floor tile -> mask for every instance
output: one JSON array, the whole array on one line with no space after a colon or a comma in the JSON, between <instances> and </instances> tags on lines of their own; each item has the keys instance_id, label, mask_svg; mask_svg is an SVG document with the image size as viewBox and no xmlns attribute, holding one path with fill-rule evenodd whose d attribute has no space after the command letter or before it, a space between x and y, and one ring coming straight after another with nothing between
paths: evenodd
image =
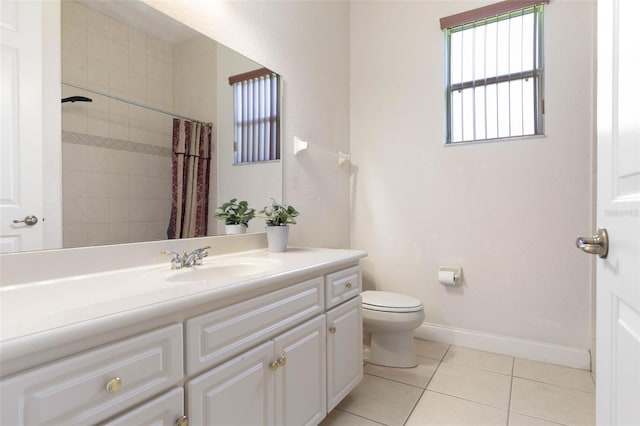
<instances>
[{"instance_id":1,"label":"floor tile","mask_svg":"<svg viewBox=\"0 0 640 426\"><path fill-rule=\"evenodd\" d=\"M515 359L513 375L518 377L574 389L588 392L595 393L595 385L592 377L589 371L577 369L551 364L540 362L521 359Z\"/></svg>"},{"instance_id":2,"label":"floor tile","mask_svg":"<svg viewBox=\"0 0 640 426\"><path fill-rule=\"evenodd\" d=\"M528 416L523 415L513 412L509 413L509 419L508 426L562 426L562 425L544 420Z\"/></svg>"},{"instance_id":3,"label":"floor tile","mask_svg":"<svg viewBox=\"0 0 640 426\"><path fill-rule=\"evenodd\" d=\"M419 365L413 368L396 368L379 366L368 363L364 368L364 373L396 381L424 389L438 367L439 361L429 358L417 356Z\"/></svg>"},{"instance_id":4,"label":"floor tile","mask_svg":"<svg viewBox=\"0 0 640 426\"><path fill-rule=\"evenodd\" d=\"M375 421L391 426L396 425L402 425L408 417L423 391L416 387L381 378L365 374L361 383L338 405L338 409Z\"/></svg>"},{"instance_id":5,"label":"floor tile","mask_svg":"<svg viewBox=\"0 0 640 426\"><path fill-rule=\"evenodd\" d=\"M511 375L513 367L513 357L509 356L491 353L464 347L451 346L448 351L443 360L445 362L449 362L504 374Z\"/></svg>"},{"instance_id":6,"label":"floor tile","mask_svg":"<svg viewBox=\"0 0 640 426\"><path fill-rule=\"evenodd\" d=\"M458 426L463 425L467 426L480 425L485 426L489 425L493 426L506 425L507 421L507 411L502 410L451 396L429 391L426 391L418 403L406 424L408 426L440 426L453 425Z\"/></svg>"},{"instance_id":7,"label":"floor tile","mask_svg":"<svg viewBox=\"0 0 640 426\"><path fill-rule=\"evenodd\" d=\"M566 425L595 425L595 395L591 393L514 377L513 381L510 410L514 412Z\"/></svg>"},{"instance_id":8,"label":"floor tile","mask_svg":"<svg viewBox=\"0 0 640 426\"><path fill-rule=\"evenodd\" d=\"M450 345L419 339L414 339L414 344L415 350L417 355L434 359L438 360L442 360Z\"/></svg>"},{"instance_id":9,"label":"floor tile","mask_svg":"<svg viewBox=\"0 0 640 426\"><path fill-rule=\"evenodd\" d=\"M511 376L501 374L477 369L465 366L442 362L426 389L477 402L500 409L507 410L509 406L509 398L511 382Z\"/></svg>"},{"instance_id":10,"label":"floor tile","mask_svg":"<svg viewBox=\"0 0 640 426\"><path fill-rule=\"evenodd\" d=\"M322 426L378 426L381 424L337 409L333 409L327 416L319 425Z\"/></svg>"}]
</instances>

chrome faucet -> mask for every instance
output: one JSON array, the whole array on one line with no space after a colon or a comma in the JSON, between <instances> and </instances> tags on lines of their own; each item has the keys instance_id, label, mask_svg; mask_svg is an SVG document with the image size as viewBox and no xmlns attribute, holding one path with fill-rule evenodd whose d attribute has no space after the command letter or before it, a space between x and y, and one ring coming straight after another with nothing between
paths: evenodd
<instances>
[{"instance_id":1,"label":"chrome faucet","mask_svg":"<svg viewBox=\"0 0 640 426\"><path fill-rule=\"evenodd\" d=\"M210 246L205 246L205 247L197 249L188 254L189 255L185 254L183 258L184 259L183 263L183 267L191 267L197 265L202 265L204 257L208 256L207 250L211 248Z\"/></svg>"},{"instance_id":2,"label":"chrome faucet","mask_svg":"<svg viewBox=\"0 0 640 426\"><path fill-rule=\"evenodd\" d=\"M171 269L180 269L186 267L192 267L196 265L202 265L204 257L208 256L207 250L212 248L210 245L205 247L196 249L187 255L186 250L181 256L178 252L170 250L162 251L161 254L172 255L173 257L171 261Z\"/></svg>"}]
</instances>

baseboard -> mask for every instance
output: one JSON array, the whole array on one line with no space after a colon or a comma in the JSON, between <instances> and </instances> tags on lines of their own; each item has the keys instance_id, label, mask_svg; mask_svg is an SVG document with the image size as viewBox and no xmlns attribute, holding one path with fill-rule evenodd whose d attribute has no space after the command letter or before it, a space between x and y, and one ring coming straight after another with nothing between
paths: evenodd
<instances>
[{"instance_id":1,"label":"baseboard","mask_svg":"<svg viewBox=\"0 0 640 426\"><path fill-rule=\"evenodd\" d=\"M430 323L424 323L414 331L414 337L447 344L467 347L484 351L507 355L525 359L544 362L576 368L590 370L590 354L588 349L577 348L548 343L540 341L530 340L453 327Z\"/></svg>"}]
</instances>

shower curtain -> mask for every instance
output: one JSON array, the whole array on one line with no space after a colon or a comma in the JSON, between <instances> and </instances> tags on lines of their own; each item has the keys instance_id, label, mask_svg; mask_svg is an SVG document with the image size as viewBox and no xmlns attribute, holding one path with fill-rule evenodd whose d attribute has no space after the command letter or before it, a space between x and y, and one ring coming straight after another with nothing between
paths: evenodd
<instances>
[{"instance_id":1,"label":"shower curtain","mask_svg":"<svg viewBox=\"0 0 640 426\"><path fill-rule=\"evenodd\" d=\"M173 171L172 190L172 205L171 216L167 233L168 239L207 236L207 222L209 198L209 185L212 130L213 125L174 118L173 123L173 142L172 167Z\"/></svg>"}]
</instances>

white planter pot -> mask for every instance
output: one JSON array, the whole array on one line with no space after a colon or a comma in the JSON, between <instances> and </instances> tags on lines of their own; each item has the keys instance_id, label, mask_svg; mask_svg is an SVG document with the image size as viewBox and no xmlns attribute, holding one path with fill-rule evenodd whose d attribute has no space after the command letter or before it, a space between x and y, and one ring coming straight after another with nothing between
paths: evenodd
<instances>
[{"instance_id":1,"label":"white planter pot","mask_svg":"<svg viewBox=\"0 0 640 426\"><path fill-rule=\"evenodd\" d=\"M269 251L274 252L285 252L287 249L289 229L288 225L283 226L267 226L266 228L269 250Z\"/></svg>"},{"instance_id":2,"label":"white planter pot","mask_svg":"<svg viewBox=\"0 0 640 426\"><path fill-rule=\"evenodd\" d=\"M242 234L246 233L247 229L248 228L243 225L239 224L235 225L225 225L225 231L227 235Z\"/></svg>"}]
</instances>

